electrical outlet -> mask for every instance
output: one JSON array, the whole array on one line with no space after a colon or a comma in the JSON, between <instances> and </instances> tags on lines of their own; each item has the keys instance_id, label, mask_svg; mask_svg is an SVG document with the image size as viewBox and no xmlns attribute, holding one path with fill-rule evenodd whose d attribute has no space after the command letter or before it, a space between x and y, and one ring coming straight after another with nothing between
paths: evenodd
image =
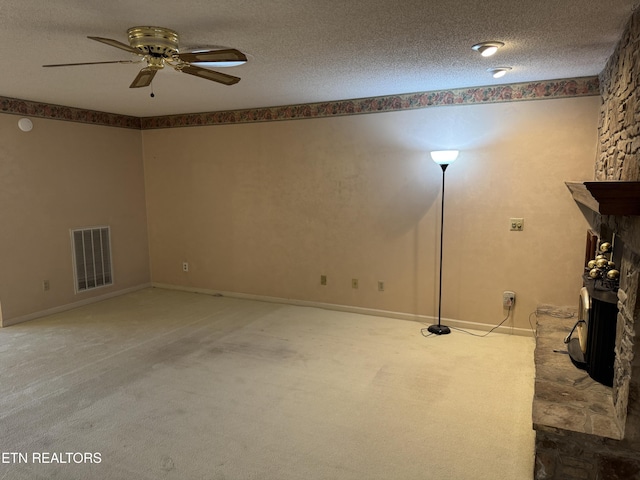
<instances>
[{"instance_id":1,"label":"electrical outlet","mask_svg":"<svg viewBox=\"0 0 640 480\"><path fill-rule=\"evenodd\" d=\"M49 291L50 289L50 284L49 280L43 280L43 291Z\"/></svg>"},{"instance_id":2,"label":"electrical outlet","mask_svg":"<svg viewBox=\"0 0 640 480\"><path fill-rule=\"evenodd\" d=\"M510 218L510 230L513 231L523 231L524 225L524 219L522 218Z\"/></svg>"},{"instance_id":3,"label":"electrical outlet","mask_svg":"<svg viewBox=\"0 0 640 480\"><path fill-rule=\"evenodd\" d=\"M321 275L320 278L320 284L324 286L328 285L327 284L327 276L325 275Z\"/></svg>"},{"instance_id":4,"label":"electrical outlet","mask_svg":"<svg viewBox=\"0 0 640 480\"><path fill-rule=\"evenodd\" d=\"M183 272L188 272L189 270L189 263L187 262L183 262L182 264L182 268Z\"/></svg>"},{"instance_id":5,"label":"electrical outlet","mask_svg":"<svg viewBox=\"0 0 640 480\"><path fill-rule=\"evenodd\" d=\"M358 279L352 279L352 288L354 289L358 289Z\"/></svg>"},{"instance_id":6,"label":"electrical outlet","mask_svg":"<svg viewBox=\"0 0 640 480\"><path fill-rule=\"evenodd\" d=\"M504 291L503 294L503 307L506 308L512 308L515 302L515 293L512 291Z\"/></svg>"},{"instance_id":7,"label":"electrical outlet","mask_svg":"<svg viewBox=\"0 0 640 480\"><path fill-rule=\"evenodd\" d=\"M378 281L378 291L382 292L383 290L384 292L384 282L382 281Z\"/></svg>"}]
</instances>

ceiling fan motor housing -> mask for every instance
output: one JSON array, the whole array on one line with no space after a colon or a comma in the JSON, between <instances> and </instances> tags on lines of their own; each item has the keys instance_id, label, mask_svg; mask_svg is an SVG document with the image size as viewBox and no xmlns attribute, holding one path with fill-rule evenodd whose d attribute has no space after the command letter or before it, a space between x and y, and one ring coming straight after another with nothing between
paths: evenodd
<instances>
[{"instance_id":1,"label":"ceiling fan motor housing","mask_svg":"<svg viewBox=\"0 0 640 480\"><path fill-rule=\"evenodd\" d=\"M178 53L179 39L178 33L173 30L163 27L140 26L134 27L127 30L130 46L140 50L144 53L157 57L169 58Z\"/></svg>"}]
</instances>

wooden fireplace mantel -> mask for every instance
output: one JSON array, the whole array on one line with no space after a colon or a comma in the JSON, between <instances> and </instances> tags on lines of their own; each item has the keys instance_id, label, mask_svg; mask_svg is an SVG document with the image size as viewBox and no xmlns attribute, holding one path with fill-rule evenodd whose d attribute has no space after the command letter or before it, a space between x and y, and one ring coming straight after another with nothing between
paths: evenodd
<instances>
[{"instance_id":1,"label":"wooden fireplace mantel","mask_svg":"<svg viewBox=\"0 0 640 480\"><path fill-rule=\"evenodd\" d=\"M565 182L572 194L575 201L584 205L595 212L604 215L640 215L640 182L636 181L591 181L587 182Z\"/></svg>"}]
</instances>

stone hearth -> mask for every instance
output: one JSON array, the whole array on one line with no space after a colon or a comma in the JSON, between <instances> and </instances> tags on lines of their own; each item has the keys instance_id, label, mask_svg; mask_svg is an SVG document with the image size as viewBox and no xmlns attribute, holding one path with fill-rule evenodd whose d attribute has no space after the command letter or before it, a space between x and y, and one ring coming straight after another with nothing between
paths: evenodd
<instances>
[{"instance_id":1,"label":"stone hearth","mask_svg":"<svg viewBox=\"0 0 640 480\"><path fill-rule=\"evenodd\" d=\"M591 480L610 479L640 479L640 450L636 443L624 440L623 432L614 407L612 389L593 380L586 371L575 368L566 352L566 346L563 341L575 323L575 318L570 320L547 317L539 317L537 324L537 333L535 357L536 371L535 392L533 404L533 426L536 431L536 456L535 479Z\"/></svg>"},{"instance_id":2,"label":"stone hearth","mask_svg":"<svg viewBox=\"0 0 640 480\"><path fill-rule=\"evenodd\" d=\"M576 368L570 360L563 340L569 333L575 322L574 318L569 320L546 317L539 317L537 324L537 337L535 355L536 374L535 389L535 397L533 405L533 423L536 430L552 429L591 435L601 438L622 439L622 433L616 419L612 398L612 389L593 380L586 371Z\"/></svg>"}]
</instances>

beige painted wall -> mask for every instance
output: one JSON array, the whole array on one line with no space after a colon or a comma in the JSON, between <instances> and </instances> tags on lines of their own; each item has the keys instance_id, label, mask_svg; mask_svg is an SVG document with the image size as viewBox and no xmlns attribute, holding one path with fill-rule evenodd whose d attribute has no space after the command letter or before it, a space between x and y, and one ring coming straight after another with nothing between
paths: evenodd
<instances>
[{"instance_id":1,"label":"beige painted wall","mask_svg":"<svg viewBox=\"0 0 640 480\"><path fill-rule=\"evenodd\" d=\"M34 129L26 134L18 129L16 115L0 114L0 298L4 325L11 324L25 316L148 283L150 279L149 269L141 137L140 131L33 118ZM79 294L74 293L70 235L70 228L111 225L114 285ZM50 280L50 291L43 291L42 280Z\"/></svg>"},{"instance_id":2,"label":"beige painted wall","mask_svg":"<svg viewBox=\"0 0 640 480\"><path fill-rule=\"evenodd\" d=\"M443 317L495 325L503 319L502 290L514 290L518 296L510 325L528 329L528 318L539 303L576 306L582 265L587 224L563 182L593 178L599 97L436 108L346 117L143 131L152 279L156 283L362 307L414 314L437 315L437 265L441 170L427 156L431 149L460 148L460 159L447 169L443 304ZM525 217L525 231L509 232L509 217ZM328 286L319 285L320 274L328 275ZM181 262L189 261L190 272L182 273ZM385 281L385 292L377 292L377 281ZM351 278L359 278L359 289L351 288Z\"/></svg>"}]
</instances>

